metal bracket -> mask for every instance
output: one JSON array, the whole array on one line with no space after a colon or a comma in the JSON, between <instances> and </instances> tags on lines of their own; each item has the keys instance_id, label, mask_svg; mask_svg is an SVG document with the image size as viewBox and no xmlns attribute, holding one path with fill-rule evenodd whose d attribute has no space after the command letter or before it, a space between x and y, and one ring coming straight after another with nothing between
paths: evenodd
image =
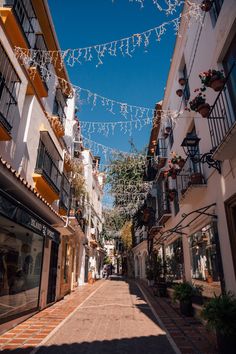
<instances>
[{"instance_id":1,"label":"metal bracket","mask_svg":"<svg viewBox=\"0 0 236 354\"><path fill-rule=\"evenodd\" d=\"M192 158L192 161L195 162L207 163L207 164L209 168L213 167L214 168L221 174L221 162L218 160L213 159L213 157L212 157L215 150L213 149L212 149L208 152L203 154L200 158L195 158L197 157Z\"/></svg>"}]
</instances>

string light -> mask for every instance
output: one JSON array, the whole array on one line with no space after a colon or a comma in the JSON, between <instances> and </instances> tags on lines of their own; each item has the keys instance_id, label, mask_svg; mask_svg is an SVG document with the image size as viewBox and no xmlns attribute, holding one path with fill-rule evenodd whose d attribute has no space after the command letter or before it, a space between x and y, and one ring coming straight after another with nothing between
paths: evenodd
<instances>
[{"instance_id":1,"label":"string light","mask_svg":"<svg viewBox=\"0 0 236 354\"><path fill-rule=\"evenodd\" d=\"M180 6L185 3L184 2L183 0L175 0L173 1L169 0L165 0L165 2L168 7L166 8L160 5L160 1L158 0L152 0L153 5L155 5L155 7L160 11L164 11L167 16L176 12L176 7ZM139 3L142 9L144 6L144 0L129 0L129 2L132 2ZM112 0L112 2L115 2L115 0Z\"/></svg>"},{"instance_id":2,"label":"string light","mask_svg":"<svg viewBox=\"0 0 236 354\"><path fill-rule=\"evenodd\" d=\"M188 2L188 11L171 20L163 22L161 25L154 27L142 32L133 34L130 36L104 43L88 46L87 47L53 51L34 49L27 49L19 47L15 47L15 52L17 57L27 56L33 61L37 61L39 57L44 67L50 64L54 65L60 70L62 70L64 66L64 62L69 66L73 67L77 63L81 64L84 62L90 62L95 58L97 62L97 66L102 65L105 55L109 55L115 57L119 54L130 57L132 56L136 49L142 47L146 52L153 38L155 41L160 42L161 38L166 33L168 25L172 27L176 35L179 35L180 18L184 18L188 21L193 18L201 22L203 15L199 4ZM174 5L168 0L170 8ZM154 0L157 5L159 3Z\"/></svg>"}]
</instances>

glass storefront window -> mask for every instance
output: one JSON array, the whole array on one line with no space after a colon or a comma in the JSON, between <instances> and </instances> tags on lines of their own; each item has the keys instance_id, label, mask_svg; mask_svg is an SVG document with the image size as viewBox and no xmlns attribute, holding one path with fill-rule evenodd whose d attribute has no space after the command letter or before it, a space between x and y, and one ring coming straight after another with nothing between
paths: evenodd
<instances>
[{"instance_id":1,"label":"glass storefront window","mask_svg":"<svg viewBox=\"0 0 236 354\"><path fill-rule=\"evenodd\" d=\"M39 292L43 253L43 237L3 217L0 217L0 323L3 323L17 315L17 316L38 307Z\"/></svg>"},{"instance_id":2,"label":"glass storefront window","mask_svg":"<svg viewBox=\"0 0 236 354\"><path fill-rule=\"evenodd\" d=\"M190 255L191 256L192 278L195 279L202 280L210 282L215 281L219 281L219 273L216 253L216 249L214 237L213 227L209 224L189 237Z\"/></svg>"}]
</instances>

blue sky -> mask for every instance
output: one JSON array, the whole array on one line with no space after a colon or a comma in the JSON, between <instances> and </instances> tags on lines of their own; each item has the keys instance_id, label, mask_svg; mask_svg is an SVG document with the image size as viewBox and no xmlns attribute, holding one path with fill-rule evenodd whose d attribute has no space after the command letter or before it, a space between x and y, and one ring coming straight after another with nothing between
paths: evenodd
<instances>
[{"instance_id":1,"label":"blue sky","mask_svg":"<svg viewBox=\"0 0 236 354\"><path fill-rule=\"evenodd\" d=\"M165 86L176 37L171 27L160 42L153 41L146 53L142 48L136 51L132 58L119 56L115 57L105 56L103 65L96 67L96 60L81 65L77 64L72 68L68 68L69 75L72 83L81 87L86 88L103 96L134 105L154 108L156 102L163 98ZM176 13L168 18L164 14L156 9L151 0L145 0L143 9L138 3L127 0L81 0L60 1L55 0L48 0L60 45L62 49L82 47L107 42L145 31L173 18L177 17ZM84 104L80 107L79 118L84 121L120 121L125 119L118 115L113 115L98 105L92 112L89 104ZM105 145L125 151L129 151L129 134L125 135L116 130L116 134L106 137L96 134L91 135L91 139ZM150 124L140 131L135 131L132 137L136 146L140 149L147 145L151 128Z\"/></svg>"}]
</instances>

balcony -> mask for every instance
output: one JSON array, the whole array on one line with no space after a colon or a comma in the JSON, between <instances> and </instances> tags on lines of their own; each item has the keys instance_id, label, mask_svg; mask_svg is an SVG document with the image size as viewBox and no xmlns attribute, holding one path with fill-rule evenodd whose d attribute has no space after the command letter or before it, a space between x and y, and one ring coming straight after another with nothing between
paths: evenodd
<instances>
[{"instance_id":1,"label":"balcony","mask_svg":"<svg viewBox=\"0 0 236 354\"><path fill-rule=\"evenodd\" d=\"M179 199L180 204L191 202L193 200L197 201L198 198L202 198L202 194L203 190L206 186L206 182L203 173L202 163L198 162L194 162L187 160L184 167L180 173L177 177L176 182L176 187L178 191Z\"/></svg>"},{"instance_id":2,"label":"balcony","mask_svg":"<svg viewBox=\"0 0 236 354\"><path fill-rule=\"evenodd\" d=\"M4 141L11 140L11 130L13 125L14 119L16 119L18 111L17 99L20 86L20 80L15 71L6 53L1 44L0 45L0 141Z\"/></svg>"},{"instance_id":3,"label":"balcony","mask_svg":"<svg viewBox=\"0 0 236 354\"><path fill-rule=\"evenodd\" d=\"M167 221L172 215L170 207L170 203L167 197L167 196L166 192L162 192L158 193L158 199L157 197L158 203L158 212L157 219L158 225L164 225Z\"/></svg>"},{"instance_id":4,"label":"balcony","mask_svg":"<svg viewBox=\"0 0 236 354\"><path fill-rule=\"evenodd\" d=\"M34 44L35 40L35 34L37 26L37 20L31 0L3 0L3 6L5 7L0 8L0 13L4 23L8 35L11 40L13 45L20 47L27 48L32 48Z\"/></svg>"},{"instance_id":5,"label":"balcony","mask_svg":"<svg viewBox=\"0 0 236 354\"><path fill-rule=\"evenodd\" d=\"M67 105L66 100L61 90L62 89L57 88L54 102L53 109L53 115L58 117L63 127L65 125L66 115L64 110L66 106Z\"/></svg>"},{"instance_id":6,"label":"balcony","mask_svg":"<svg viewBox=\"0 0 236 354\"><path fill-rule=\"evenodd\" d=\"M55 159L51 157L43 141L40 140L38 151L37 163L36 164L35 173L33 174L33 178L35 183L35 187L38 191L50 204L59 198L61 188L62 176L55 162L54 163Z\"/></svg>"},{"instance_id":7,"label":"balcony","mask_svg":"<svg viewBox=\"0 0 236 354\"><path fill-rule=\"evenodd\" d=\"M60 194L59 211L61 215L66 215L70 206L70 183L66 176L63 173L62 177L62 181Z\"/></svg>"},{"instance_id":8,"label":"balcony","mask_svg":"<svg viewBox=\"0 0 236 354\"><path fill-rule=\"evenodd\" d=\"M34 59L31 63L29 68L28 69L29 74L32 80L27 89L27 94L33 94L34 92L33 86L40 97L47 97L48 95L48 87L47 83L48 77L49 64L44 61L43 61L41 52L37 52L34 57ZM43 51L47 51L47 47L42 34L36 34L35 38L35 42L34 49L36 50Z\"/></svg>"},{"instance_id":9,"label":"balcony","mask_svg":"<svg viewBox=\"0 0 236 354\"><path fill-rule=\"evenodd\" d=\"M235 88L233 88L233 78L236 74L236 62L232 66L228 76L227 76L225 85L218 95L213 105L210 113L208 117L208 122L212 145L215 150L213 157L217 160L231 159L235 156L236 152L236 146L235 142L236 136L236 111L235 104L232 103L236 101L236 95Z\"/></svg>"},{"instance_id":10,"label":"balcony","mask_svg":"<svg viewBox=\"0 0 236 354\"><path fill-rule=\"evenodd\" d=\"M158 143L156 151L156 156L158 157L158 161L157 163L158 169L162 168L164 167L167 160L167 151L166 142L164 138L159 138L158 141Z\"/></svg>"}]
</instances>

